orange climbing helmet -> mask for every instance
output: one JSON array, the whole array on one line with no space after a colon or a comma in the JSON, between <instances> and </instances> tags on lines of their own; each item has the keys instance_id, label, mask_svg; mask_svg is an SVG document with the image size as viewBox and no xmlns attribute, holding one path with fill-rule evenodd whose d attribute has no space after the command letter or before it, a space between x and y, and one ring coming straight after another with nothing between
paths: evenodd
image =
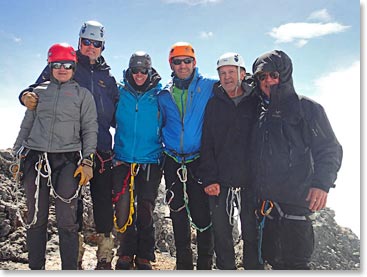
<instances>
[{"instance_id":1,"label":"orange climbing helmet","mask_svg":"<svg viewBox=\"0 0 367 277\"><path fill-rule=\"evenodd\" d=\"M172 45L171 49L169 53L169 63L171 63L171 62L174 57L181 56L188 56L193 58L196 59L195 56L195 52L191 44L186 42L178 42L173 45Z\"/></svg>"}]
</instances>

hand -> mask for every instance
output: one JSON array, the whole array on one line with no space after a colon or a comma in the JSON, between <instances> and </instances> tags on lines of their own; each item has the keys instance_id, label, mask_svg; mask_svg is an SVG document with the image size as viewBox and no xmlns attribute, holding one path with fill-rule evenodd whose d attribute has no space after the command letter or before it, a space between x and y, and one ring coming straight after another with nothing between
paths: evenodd
<instances>
[{"instance_id":1,"label":"hand","mask_svg":"<svg viewBox=\"0 0 367 277\"><path fill-rule=\"evenodd\" d=\"M21 98L21 100L26 107L30 110L35 110L37 106L38 102L38 95L33 92L25 91L27 92L24 92Z\"/></svg>"},{"instance_id":2,"label":"hand","mask_svg":"<svg viewBox=\"0 0 367 277\"><path fill-rule=\"evenodd\" d=\"M80 164L74 173L74 178L78 176L80 173L80 178L79 185L81 186L86 185L89 181L89 180L93 178L93 164L89 164L94 162L88 160L88 163L84 158L81 164Z\"/></svg>"},{"instance_id":3,"label":"hand","mask_svg":"<svg viewBox=\"0 0 367 277\"><path fill-rule=\"evenodd\" d=\"M310 210L314 211L318 211L325 207L326 205L328 193L318 188L310 188L306 201L310 201L309 208Z\"/></svg>"},{"instance_id":4,"label":"hand","mask_svg":"<svg viewBox=\"0 0 367 277\"><path fill-rule=\"evenodd\" d=\"M204 188L204 190L208 195L213 196L218 196L220 193L220 185L217 183L213 183L215 184L208 185L208 186Z\"/></svg>"}]
</instances>

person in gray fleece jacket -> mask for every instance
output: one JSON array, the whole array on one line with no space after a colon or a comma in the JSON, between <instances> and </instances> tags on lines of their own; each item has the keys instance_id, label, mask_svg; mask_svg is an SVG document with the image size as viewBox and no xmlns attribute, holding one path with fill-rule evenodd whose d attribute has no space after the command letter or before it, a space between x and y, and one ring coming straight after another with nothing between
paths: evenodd
<instances>
[{"instance_id":1,"label":"person in gray fleece jacket","mask_svg":"<svg viewBox=\"0 0 367 277\"><path fill-rule=\"evenodd\" d=\"M97 143L98 126L95 102L91 93L73 80L77 59L75 51L70 45L63 43L52 45L48 52L48 61L51 71L51 80L40 84L34 90L38 97L38 105L34 111L27 110L21 125L20 130L13 149L22 160L22 182L25 189L27 200L27 217L25 225L27 232L27 244L30 269L45 269L45 257L49 208L49 194L54 197L56 217L59 238L62 269L77 269L78 243L77 203L80 187L87 184L93 176L93 158Z\"/></svg>"}]
</instances>

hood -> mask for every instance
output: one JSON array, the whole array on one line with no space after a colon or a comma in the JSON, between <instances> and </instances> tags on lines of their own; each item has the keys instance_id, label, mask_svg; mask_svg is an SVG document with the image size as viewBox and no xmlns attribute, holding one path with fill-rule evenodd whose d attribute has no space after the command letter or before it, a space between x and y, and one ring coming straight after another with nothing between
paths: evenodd
<instances>
[{"instance_id":1,"label":"hood","mask_svg":"<svg viewBox=\"0 0 367 277\"><path fill-rule=\"evenodd\" d=\"M153 88L157 86L161 79L161 77L156 70L152 67L150 72L147 81L149 80L149 83L145 88L144 92L148 91ZM134 92L137 91L133 88L135 87L129 82L132 80L131 71L129 67L128 69L124 71L123 76L123 81L122 81L127 90Z\"/></svg>"},{"instance_id":2,"label":"hood","mask_svg":"<svg viewBox=\"0 0 367 277\"><path fill-rule=\"evenodd\" d=\"M276 71L280 74L279 76L280 80L279 84L272 87L271 89L269 109L276 113L280 116L280 113L287 114L298 114L300 109L299 104L298 105L293 102L298 101L298 95L297 95L293 85L293 80L292 76L293 68L292 62L290 58L287 54L280 50L274 50L264 54L257 58L254 62L252 67L253 75L255 75L262 71L268 71L266 72ZM255 77L256 81L257 91L260 95L259 83Z\"/></svg>"}]
</instances>

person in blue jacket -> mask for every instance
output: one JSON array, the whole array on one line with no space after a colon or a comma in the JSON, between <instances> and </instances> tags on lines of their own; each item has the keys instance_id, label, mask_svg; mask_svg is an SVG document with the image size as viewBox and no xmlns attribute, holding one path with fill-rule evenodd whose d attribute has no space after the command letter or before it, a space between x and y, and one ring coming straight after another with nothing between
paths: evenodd
<instances>
[{"instance_id":1,"label":"person in blue jacket","mask_svg":"<svg viewBox=\"0 0 367 277\"><path fill-rule=\"evenodd\" d=\"M114 221L118 239L120 244L117 253L119 257L116 263L115 269L133 269L135 264L135 268L141 270L152 270L151 261L155 261L154 249L155 245L155 231L153 223L153 212L158 191L162 176L160 164L162 153L161 128L162 121L158 106L158 93L161 89L160 76L152 66L150 55L143 51L137 51L131 55L128 68L124 73L124 79L119 88L120 93L116 111L116 131L114 139L113 182L113 201L115 205L115 216Z\"/></svg>"},{"instance_id":2,"label":"person in blue jacket","mask_svg":"<svg viewBox=\"0 0 367 277\"><path fill-rule=\"evenodd\" d=\"M158 98L161 113L163 117L162 136L164 147L165 160L163 168L167 192L166 200L170 208L170 215L173 225L176 253L176 269L183 269L192 270L194 266L191 244L191 225L197 230L197 256L196 269L211 269L214 249L213 238L208 201L208 197L202 188L198 170L200 162L200 150L202 127L205 108L208 101L212 96L212 89L216 80L205 78L199 74L196 64L195 52L191 44L184 42L177 42L172 47L169 54L169 61L172 71L172 79L165 89L160 92Z\"/></svg>"},{"instance_id":3,"label":"person in blue jacket","mask_svg":"<svg viewBox=\"0 0 367 277\"><path fill-rule=\"evenodd\" d=\"M78 61L74 77L81 87L87 88L93 95L96 105L98 116L98 137L93 178L90 182L90 186L93 205L93 210L96 232L98 233L97 242L97 257L98 261L96 269L111 269L111 263L113 256L112 250L114 245L112 233L113 225L112 186L112 176L111 172L112 160L112 136L109 129L115 125L114 120L115 105L118 97L118 91L115 78L110 73L110 68L102 55L105 45L105 30L103 25L96 21L86 21L80 29L77 55ZM50 70L47 65L35 83L19 94L19 101L31 110L35 110L37 103L37 95L32 92L34 87L43 82L50 79ZM80 235L79 256L78 265L80 269L82 265L83 248L82 243L83 239ZM79 201L79 210L82 210L81 201Z\"/></svg>"}]
</instances>

